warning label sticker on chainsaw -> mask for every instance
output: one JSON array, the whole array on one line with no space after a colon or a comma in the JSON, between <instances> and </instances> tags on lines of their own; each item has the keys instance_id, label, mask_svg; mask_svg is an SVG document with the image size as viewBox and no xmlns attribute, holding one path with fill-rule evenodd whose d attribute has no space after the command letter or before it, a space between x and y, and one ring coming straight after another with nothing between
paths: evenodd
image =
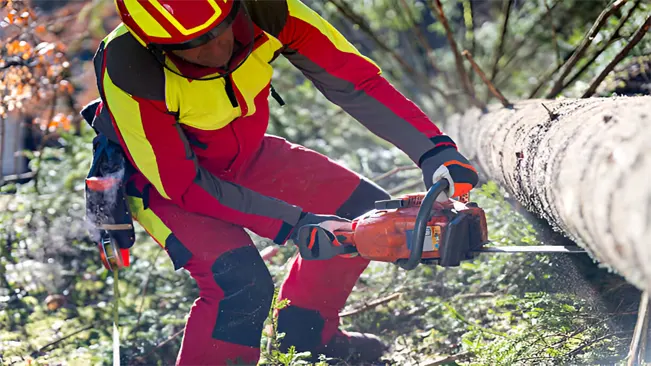
<instances>
[{"instance_id":1,"label":"warning label sticker on chainsaw","mask_svg":"<svg viewBox=\"0 0 651 366\"><path fill-rule=\"evenodd\" d=\"M423 247L423 251L433 251L439 249L440 237L441 230L440 226L428 226L425 233ZM406 230L407 238L407 245L410 251L412 248L412 239L414 234L414 230Z\"/></svg>"}]
</instances>

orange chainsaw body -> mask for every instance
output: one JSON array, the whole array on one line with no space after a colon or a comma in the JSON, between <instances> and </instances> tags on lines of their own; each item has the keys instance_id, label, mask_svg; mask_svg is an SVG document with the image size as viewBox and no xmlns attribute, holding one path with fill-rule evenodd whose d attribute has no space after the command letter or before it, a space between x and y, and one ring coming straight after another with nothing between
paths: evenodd
<instances>
[{"instance_id":1,"label":"orange chainsaw body","mask_svg":"<svg viewBox=\"0 0 651 366\"><path fill-rule=\"evenodd\" d=\"M425 193L403 195L397 199L375 203L377 208L353 220L353 232L336 232L337 238L342 244L354 245L360 256L370 260L388 262L395 262L400 259L405 259L409 258L412 246L411 241L415 223ZM446 245L445 240L450 236L446 235L450 222L459 215L471 216L473 224L462 230L472 230L474 235L483 243L488 240L485 212L474 203L468 202L468 196L458 201L452 200L433 203L430 218L427 222L427 227L423 247L422 258L424 262L440 258L439 249Z\"/></svg>"}]
</instances>

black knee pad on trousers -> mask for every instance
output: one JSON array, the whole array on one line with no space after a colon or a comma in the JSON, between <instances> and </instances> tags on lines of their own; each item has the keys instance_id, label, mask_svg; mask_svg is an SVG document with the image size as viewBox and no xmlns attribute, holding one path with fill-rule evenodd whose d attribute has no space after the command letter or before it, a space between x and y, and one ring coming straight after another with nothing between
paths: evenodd
<instances>
[{"instance_id":1,"label":"black knee pad on trousers","mask_svg":"<svg viewBox=\"0 0 651 366\"><path fill-rule=\"evenodd\" d=\"M285 353L290 346L295 346L296 350L300 352L314 349L321 345L321 335L324 325L324 320L318 311L314 310L306 309L291 305L278 311L278 323L277 332L286 334L280 342L280 349Z\"/></svg>"},{"instance_id":2,"label":"black knee pad on trousers","mask_svg":"<svg viewBox=\"0 0 651 366\"><path fill-rule=\"evenodd\" d=\"M214 339L246 346L259 347L264 322L268 315L274 293L274 282L264 262L254 246L246 246L222 254L211 267L215 281L224 292L224 297L219 303L219 311L212 335Z\"/></svg>"}]
</instances>

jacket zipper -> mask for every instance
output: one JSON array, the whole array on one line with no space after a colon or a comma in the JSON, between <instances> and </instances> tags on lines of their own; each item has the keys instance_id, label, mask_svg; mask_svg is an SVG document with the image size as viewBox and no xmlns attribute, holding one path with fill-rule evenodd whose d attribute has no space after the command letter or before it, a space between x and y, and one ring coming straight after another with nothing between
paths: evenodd
<instances>
[{"instance_id":1,"label":"jacket zipper","mask_svg":"<svg viewBox=\"0 0 651 366\"><path fill-rule=\"evenodd\" d=\"M234 124L237 120L237 118L230 122L229 125L235 139L236 143L237 150L233 158L224 172L231 173L233 166L237 160L239 156L241 148L240 143ZM235 93L232 80L231 75L225 76L225 89L230 102L233 108L237 108L239 105Z\"/></svg>"},{"instance_id":2,"label":"jacket zipper","mask_svg":"<svg viewBox=\"0 0 651 366\"><path fill-rule=\"evenodd\" d=\"M233 108L237 108L239 104L235 95L234 89L232 83L231 76L229 75L225 77L225 90L231 104Z\"/></svg>"}]
</instances>

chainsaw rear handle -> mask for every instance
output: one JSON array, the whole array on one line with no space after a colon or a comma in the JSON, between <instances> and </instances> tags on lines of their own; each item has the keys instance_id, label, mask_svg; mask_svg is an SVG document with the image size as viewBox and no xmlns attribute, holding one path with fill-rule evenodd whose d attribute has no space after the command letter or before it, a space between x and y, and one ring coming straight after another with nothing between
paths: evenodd
<instances>
[{"instance_id":1,"label":"chainsaw rear handle","mask_svg":"<svg viewBox=\"0 0 651 366\"><path fill-rule=\"evenodd\" d=\"M408 259L399 259L397 263L400 267L406 270L411 270L417 267L421 260L422 255L427 224L431 215L433 205L437 197L449 187L449 182L445 179L441 179L431 186L421 203L416 219L412 236L412 248Z\"/></svg>"}]
</instances>

